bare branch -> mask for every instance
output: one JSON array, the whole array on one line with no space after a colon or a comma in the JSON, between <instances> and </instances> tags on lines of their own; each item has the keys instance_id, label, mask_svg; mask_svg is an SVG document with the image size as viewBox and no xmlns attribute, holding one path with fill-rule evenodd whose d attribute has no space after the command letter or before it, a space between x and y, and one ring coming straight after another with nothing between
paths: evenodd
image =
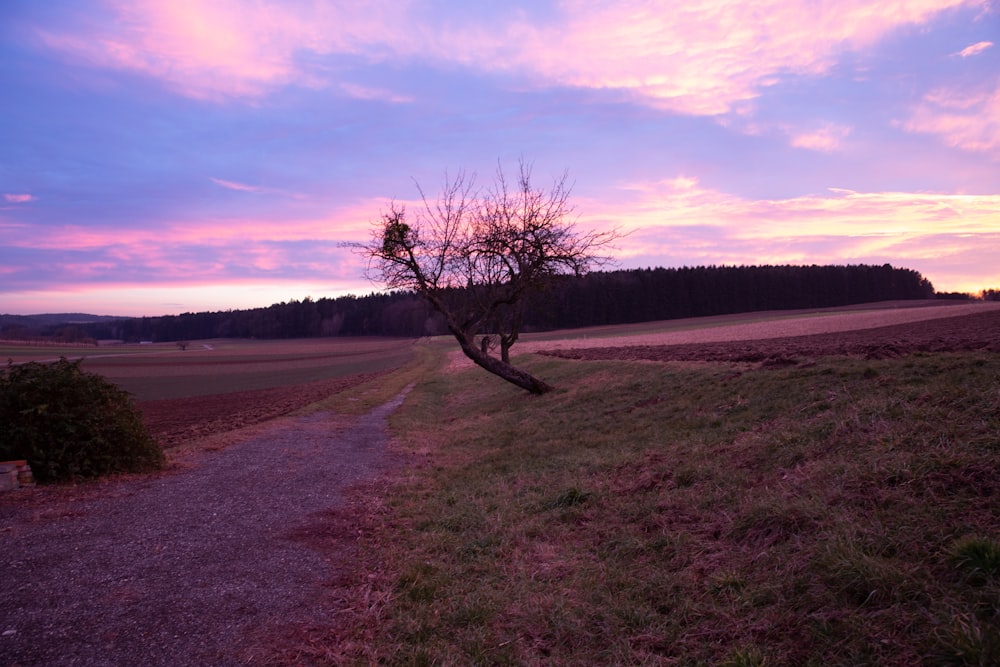
<instances>
[{"instance_id":1,"label":"bare branch","mask_svg":"<svg viewBox=\"0 0 1000 667\"><path fill-rule=\"evenodd\" d=\"M566 172L554 180L548 190L532 186L532 165L521 159L516 180L509 181L499 163L493 184L483 190L475 188L475 176L461 171L452 179L445 175L439 195L432 200L417 183L423 207L413 217L394 202L373 226L371 241L361 249L368 257L368 275L392 288L413 290L426 298L446 319L447 325L467 356L484 368L534 393L544 393L550 386L509 364L509 350L519 337L526 297L545 288L555 275L567 273L581 275L593 267L606 264L611 258L599 255L621 236L618 230L581 232L576 228ZM475 336L484 334L499 342L500 360L489 355L492 345L475 346Z\"/></svg>"}]
</instances>

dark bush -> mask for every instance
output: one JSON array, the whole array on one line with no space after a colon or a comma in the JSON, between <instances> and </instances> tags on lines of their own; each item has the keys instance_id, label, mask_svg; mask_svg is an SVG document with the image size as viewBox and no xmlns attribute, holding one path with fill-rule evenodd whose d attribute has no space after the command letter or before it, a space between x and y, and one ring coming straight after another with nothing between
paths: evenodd
<instances>
[{"instance_id":1,"label":"dark bush","mask_svg":"<svg viewBox=\"0 0 1000 667\"><path fill-rule=\"evenodd\" d=\"M0 375L0 460L27 460L38 482L67 480L77 477L93 477L116 472L143 472L161 468L165 460L162 450L145 428L130 395L101 377L81 370L79 361L69 361L64 358L50 365L34 362L17 366L10 364Z\"/></svg>"}]
</instances>

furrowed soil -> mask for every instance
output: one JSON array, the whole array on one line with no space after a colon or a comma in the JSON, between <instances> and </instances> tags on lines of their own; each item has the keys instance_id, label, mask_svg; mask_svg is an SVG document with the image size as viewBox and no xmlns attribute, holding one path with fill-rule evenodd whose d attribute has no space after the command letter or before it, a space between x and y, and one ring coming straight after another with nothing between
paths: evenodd
<instances>
[{"instance_id":1,"label":"furrowed soil","mask_svg":"<svg viewBox=\"0 0 1000 667\"><path fill-rule=\"evenodd\" d=\"M375 380L391 371L363 374L293 386L211 395L138 402L145 425L165 450L199 439L241 429L287 415L349 388Z\"/></svg>"},{"instance_id":2,"label":"furrowed soil","mask_svg":"<svg viewBox=\"0 0 1000 667\"><path fill-rule=\"evenodd\" d=\"M598 347L540 350L542 354L569 359L600 360L697 361L760 363L764 365L788 365L806 362L817 357L834 356L852 356L873 359L891 358L914 353L932 353L982 350L1000 352L1000 308L984 312L861 329L795 336L784 336L744 340L617 346L612 339L605 340L606 347ZM782 323L773 323L776 328Z\"/></svg>"}]
</instances>

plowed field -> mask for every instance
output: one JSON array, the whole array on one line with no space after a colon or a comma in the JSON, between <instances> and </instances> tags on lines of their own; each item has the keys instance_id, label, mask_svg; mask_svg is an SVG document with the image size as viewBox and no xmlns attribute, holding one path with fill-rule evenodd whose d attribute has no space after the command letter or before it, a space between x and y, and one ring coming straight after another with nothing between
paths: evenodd
<instances>
[{"instance_id":1,"label":"plowed field","mask_svg":"<svg viewBox=\"0 0 1000 667\"><path fill-rule=\"evenodd\" d=\"M945 352L979 350L1000 352L1000 310L994 309L985 312L863 329L797 336L789 336L742 340L656 345L635 345L543 350L542 354L570 359L607 360L696 361L750 362L766 365L785 365L799 363L816 357L846 355L868 358L885 358L920 352Z\"/></svg>"},{"instance_id":2,"label":"plowed field","mask_svg":"<svg viewBox=\"0 0 1000 667\"><path fill-rule=\"evenodd\" d=\"M170 448L207 436L231 431L273 419L290 413L351 387L367 382L389 371L378 373L362 374L288 387L277 387L259 390L141 402L139 406L143 415L143 421L162 447Z\"/></svg>"}]
</instances>

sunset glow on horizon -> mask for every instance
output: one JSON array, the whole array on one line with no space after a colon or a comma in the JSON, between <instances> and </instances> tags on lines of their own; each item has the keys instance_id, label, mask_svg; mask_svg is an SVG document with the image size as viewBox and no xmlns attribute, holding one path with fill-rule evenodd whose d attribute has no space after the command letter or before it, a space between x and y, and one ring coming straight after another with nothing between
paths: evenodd
<instances>
[{"instance_id":1,"label":"sunset glow on horizon","mask_svg":"<svg viewBox=\"0 0 1000 667\"><path fill-rule=\"evenodd\" d=\"M619 268L770 264L890 264L919 271L940 291L972 292L1000 287L1000 7L995 0L845 0L835 3L789 0L664 2L649 0L470 3L442 0L300 1L182 0L7 0L0 13L0 313L82 312L126 316L252 308L287 300L369 293L381 287L366 280L364 260L344 245L366 241L371 224L391 201L419 207L418 185L432 197L446 175L466 170L486 185L500 164L510 172L521 158L532 163L537 186L568 172L580 227L628 231L614 249Z\"/></svg>"}]
</instances>

